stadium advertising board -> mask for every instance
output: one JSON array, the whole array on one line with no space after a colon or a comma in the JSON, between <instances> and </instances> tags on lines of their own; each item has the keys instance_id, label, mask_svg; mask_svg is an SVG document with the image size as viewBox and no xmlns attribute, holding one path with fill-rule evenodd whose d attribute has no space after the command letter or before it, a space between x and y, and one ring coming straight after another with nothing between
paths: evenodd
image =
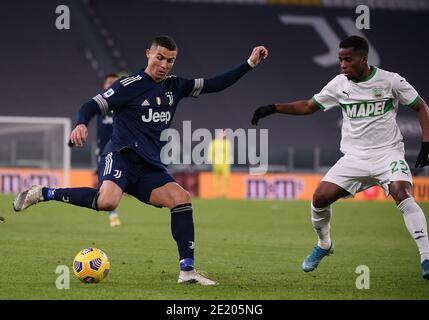
<instances>
[{"instance_id":1,"label":"stadium advertising board","mask_svg":"<svg viewBox=\"0 0 429 320\"><path fill-rule=\"evenodd\" d=\"M23 191L33 185L43 185L55 188L64 187L64 179L63 170L29 168L0 168L0 194L16 194L19 192ZM71 170L70 179L70 187L87 186L93 186L94 174L92 170L81 169L83 170Z\"/></svg>"},{"instance_id":2,"label":"stadium advertising board","mask_svg":"<svg viewBox=\"0 0 429 320\"><path fill-rule=\"evenodd\" d=\"M281 174L251 175L244 173L231 173L227 197L231 199L244 199L261 200L265 199L282 200L311 200L314 191L324 175L296 174ZM0 194L15 194L24 190L34 184L47 185L53 187L63 187L63 170L34 169L26 168L0 168ZM193 196L198 196L205 199L216 199L213 176L212 172L202 172L189 174L179 174L175 175L176 180L182 184ZM86 169L73 169L70 175L70 187L85 186L92 187L94 183L94 171ZM413 197L420 202L429 202L429 177L414 177ZM384 191L378 187L373 187L357 194L353 200L359 200L386 201L391 199L385 196Z\"/></svg>"},{"instance_id":3,"label":"stadium advertising board","mask_svg":"<svg viewBox=\"0 0 429 320\"><path fill-rule=\"evenodd\" d=\"M277 174L268 174L260 176L249 175L244 173L231 173L227 197L231 199L251 199L255 200L260 199L295 200L311 200L314 191L324 175L315 175ZM213 185L214 185L212 173L208 172L200 173L199 184L199 196L202 198L216 198ZM414 177L414 196L417 201L429 201L429 178L425 177ZM385 196L384 191L378 187L373 187L355 195L354 200L367 200L385 201L392 199Z\"/></svg>"},{"instance_id":4,"label":"stadium advertising board","mask_svg":"<svg viewBox=\"0 0 429 320\"><path fill-rule=\"evenodd\" d=\"M0 168L0 194L15 194L24 190L35 184L42 185L47 185L55 187L60 187L63 183L63 174L62 170L34 169L10 169Z\"/></svg>"}]
</instances>

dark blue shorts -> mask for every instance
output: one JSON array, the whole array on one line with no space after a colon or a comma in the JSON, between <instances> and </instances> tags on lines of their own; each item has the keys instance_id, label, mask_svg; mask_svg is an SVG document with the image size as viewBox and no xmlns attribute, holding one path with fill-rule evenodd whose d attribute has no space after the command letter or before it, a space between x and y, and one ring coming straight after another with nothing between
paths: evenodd
<instances>
[{"instance_id":1,"label":"dark blue shorts","mask_svg":"<svg viewBox=\"0 0 429 320\"><path fill-rule=\"evenodd\" d=\"M117 152L115 151L102 156L98 168L98 188L100 188L104 180L112 181L120 187L125 192L148 204L150 199L151 192L155 189L164 185L169 182L175 182L175 180L168 172L165 168L160 168L152 165L136 154L133 150L127 148Z\"/></svg>"}]
</instances>

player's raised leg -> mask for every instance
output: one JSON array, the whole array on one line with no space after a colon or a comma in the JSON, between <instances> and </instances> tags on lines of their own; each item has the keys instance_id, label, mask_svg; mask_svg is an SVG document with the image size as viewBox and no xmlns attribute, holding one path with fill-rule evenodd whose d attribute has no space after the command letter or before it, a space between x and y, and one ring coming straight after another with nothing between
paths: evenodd
<instances>
[{"instance_id":1,"label":"player's raised leg","mask_svg":"<svg viewBox=\"0 0 429 320\"><path fill-rule=\"evenodd\" d=\"M419 251L423 279L429 280L429 242L427 234L427 224L425 216L422 210L415 200L412 196L412 185L407 181L394 181L389 186L389 192L396 202L398 209L402 212L405 224L410 234L415 241Z\"/></svg>"},{"instance_id":2,"label":"player's raised leg","mask_svg":"<svg viewBox=\"0 0 429 320\"><path fill-rule=\"evenodd\" d=\"M55 189L38 185L34 185L28 189L18 194L13 203L13 209L16 211L22 211L30 206L42 201L46 201L55 200L80 206L95 209L95 201L98 190L93 188L61 188Z\"/></svg>"},{"instance_id":3,"label":"player's raised leg","mask_svg":"<svg viewBox=\"0 0 429 320\"><path fill-rule=\"evenodd\" d=\"M309 272L315 270L323 258L333 253L334 246L330 238L330 223L332 212L331 204L340 198L350 195L347 191L335 184L330 182L322 181L314 193L311 205L311 219L313 227L318 237L318 243L314 248L310 255L305 258L302 264L302 268L304 272Z\"/></svg>"},{"instance_id":4,"label":"player's raised leg","mask_svg":"<svg viewBox=\"0 0 429 320\"><path fill-rule=\"evenodd\" d=\"M153 190L150 196L150 203L157 206L168 207L171 211L171 229L173 237L176 241L179 253L180 265L180 271L178 283L197 283L203 285L216 285L217 283L209 279L204 275L198 272L194 268L194 255L195 239L193 217L193 212L191 198L188 192L175 182L169 182L163 186Z\"/></svg>"},{"instance_id":5,"label":"player's raised leg","mask_svg":"<svg viewBox=\"0 0 429 320\"><path fill-rule=\"evenodd\" d=\"M52 188L40 186L34 186L18 194L13 203L13 207L15 211L21 211L29 207L42 201L51 201L53 200L88 208L99 211L110 211L116 209L121 199L124 189L127 184L127 172L125 164L120 153L110 153L104 156L105 161L101 161L99 165L99 170L104 173L99 180L102 181L100 189L83 187L81 188ZM120 176L114 173L121 171Z\"/></svg>"},{"instance_id":6,"label":"player's raised leg","mask_svg":"<svg viewBox=\"0 0 429 320\"><path fill-rule=\"evenodd\" d=\"M92 188L52 188L35 185L24 191L18 194L13 203L13 207L15 211L21 211L33 205L43 201L49 201L53 200L88 208L96 210L107 211L113 210L117 207L122 196L122 192L121 188L111 181L104 181L100 189L100 190Z\"/></svg>"}]
</instances>

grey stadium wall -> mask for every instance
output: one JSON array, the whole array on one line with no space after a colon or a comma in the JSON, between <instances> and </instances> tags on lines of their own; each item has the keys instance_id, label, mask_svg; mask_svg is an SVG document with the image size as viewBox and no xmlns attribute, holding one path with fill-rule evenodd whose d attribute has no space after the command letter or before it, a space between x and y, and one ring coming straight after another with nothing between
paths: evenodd
<instances>
[{"instance_id":1,"label":"grey stadium wall","mask_svg":"<svg viewBox=\"0 0 429 320\"><path fill-rule=\"evenodd\" d=\"M427 55L429 30L429 11L416 11L370 10L370 30L357 30L352 28L357 15L351 7L347 9L274 5L259 5L178 3L155 1L122 1L104 0L92 3L132 71L137 71L146 64L145 50L153 37L160 34L169 34L175 38L179 46L179 56L172 73L189 78L214 76L244 61L255 45L265 45L270 51L270 58L234 86L222 92L181 101L172 126L181 129L182 121L191 120L193 129L200 128L240 128L251 129L250 120L255 107L274 102L283 102L310 98L340 71L334 51L324 63L316 58L329 53L328 45L353 33L362 33L370 42L379 67L402 74L417 90L423 98L429 96L426 73L428 69ZM1 115L68 116L73 118L81 104L99 92L100 82L83 55L84 44L78 30L73 25L73 11L70 31L57 31L54 26L56 0L35 3L28 1L15 1L4 5L4 10L0 10L0 22L8 32L4 40L7 48L2 54L5 64L1 65L3 90L1 108ZM320 146L323 163L332 164L340 155L339 149L341 114L340 109L327 112L319 112L309 117L295 117L276 115L261 121L260 128L269 128L270 163L286 164L288 147L295 147L298 164L311 166L311 149ZM413 111L402 108L397 117L404 135L407 150L419 149L420 138L417 117ZM323 38L328 34L332 36L327 40Z\"/></svg>"}]
</instances>

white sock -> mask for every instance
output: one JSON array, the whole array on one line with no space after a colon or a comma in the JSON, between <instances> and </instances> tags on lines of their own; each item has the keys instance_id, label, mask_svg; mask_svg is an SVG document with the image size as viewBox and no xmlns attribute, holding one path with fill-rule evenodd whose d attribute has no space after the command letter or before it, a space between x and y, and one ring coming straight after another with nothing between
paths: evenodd
<instances>
[{"instance_id":1,"label":"white sock","mask_svg":"<svg viewBox=\"0 0 429 320\"><path fill-rule=\"evenodd\" d=\"M416 243L421 257L421 261L424 261L425 259L429 259L429 243L427 235L427 225L425 216L421 208L415 201L413 197L411 197L404 200L397 206L399 210L403 213L404 220L407 228Z\"/></svg>"},{"instance_id":2,"label":"white sock","mask_svg":"<svg viewBox=\"0 0 429 320\"><path fill-rule=\"evenodd\" d=\"M330 227L331 213L332 211L330 206L323 208L315 208L311 202L311 214L312 214L311 218L313 227L318 237L318 246L324 249L329 249L331 245L330 232Z\"/></svg>"}]
</instances>

